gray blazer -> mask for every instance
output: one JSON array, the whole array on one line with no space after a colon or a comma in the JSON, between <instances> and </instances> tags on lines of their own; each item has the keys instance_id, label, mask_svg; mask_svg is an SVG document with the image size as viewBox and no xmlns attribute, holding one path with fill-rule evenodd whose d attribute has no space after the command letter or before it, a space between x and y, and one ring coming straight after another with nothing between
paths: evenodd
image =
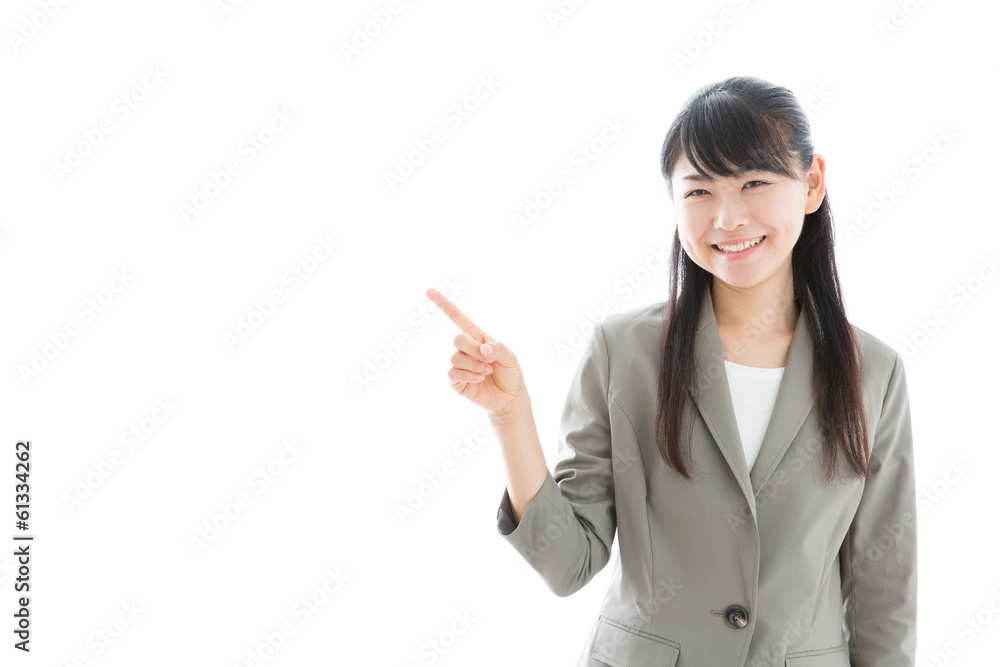
<instances>
[{"instance_id":1,"label":"gray blazer","mask_svg":"<svg viewBox=\"0 0 1000 667\"><path fill-rule=\"evenodd\" d=\"M617 543L612 576L577 667L741 667L911 667L915 664L917 567L916 500L911 421L903 361L893 348L855 326L861 347L865 406L872 457L872 478L822 486L823 455L811 389L814 331L800 313L776 401L755 465L748 471L729 389L710 291L705 289L695 346L700 394L685 410L684 432L693 427L690 454L694 482L686 481L664 463L654 441L654 424L662 326L661 303L607 316L590 337L571 383L561 419L558 460L515 527L506 487L497 514L497 529L558 596L568 596L584 587L608 562Z\"/></svg>"}]
</instances>

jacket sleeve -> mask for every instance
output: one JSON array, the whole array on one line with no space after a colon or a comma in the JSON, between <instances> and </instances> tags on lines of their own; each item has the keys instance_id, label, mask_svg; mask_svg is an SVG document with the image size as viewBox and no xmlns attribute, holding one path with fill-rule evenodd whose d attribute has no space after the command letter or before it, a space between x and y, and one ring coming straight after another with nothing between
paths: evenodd
<instances>
[{"instance_id":1,"label":"jacket sleeve","mask_svg":"<svg viewBox=\"0 0 1000 667\"><path fill-rule=\"evenodd\" d=\"M616 529L611 438L608 403L609 389L609 355L602 325L597 324L585 347L572 379L561 417L558 455L554 474L548 471L540 489L528 504L519 522L513 522L508 489L504 489L497 516L498 531L541 576L550 589L561 598L571 595L586 585L608 563Z\"/></svg>"},{"instance_id":2,"label":"jacket sleeve","mask_svg":"<svg viewBox=\"0 0 1000 667\"><path fill-rule=\"evenodd\" d=\"M903 361L897 353L876 429L871 458L872 477L866 480L861 500L840 551L840 568L846 627L849 634L850 664L854 667L911 667L915 666L917 601L917 519L913 444L909 402Z\"/></svg>"}]
</instances>

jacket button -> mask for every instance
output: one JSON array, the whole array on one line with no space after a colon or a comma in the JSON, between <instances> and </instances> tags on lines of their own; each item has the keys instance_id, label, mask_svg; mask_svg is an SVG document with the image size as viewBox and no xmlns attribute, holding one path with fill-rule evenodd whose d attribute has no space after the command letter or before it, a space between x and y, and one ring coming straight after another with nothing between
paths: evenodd
<instances>
[{"instance_id":1,"label":"jacket button","mask_svg":"<svg viewBox=\"0 0 1000 667\"><path fill-rule=\"evenodd\" d=\"M746 609L739 605L733 605L726 609L725 616L728 623L733 627L738 629L746 626L748 622L748 613Z\"/></svg>"}]
</instances>

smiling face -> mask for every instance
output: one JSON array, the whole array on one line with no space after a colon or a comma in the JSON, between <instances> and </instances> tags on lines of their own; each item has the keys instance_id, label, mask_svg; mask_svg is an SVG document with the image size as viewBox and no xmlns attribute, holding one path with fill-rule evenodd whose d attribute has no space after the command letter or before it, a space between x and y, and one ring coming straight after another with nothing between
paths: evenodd
<instances>
[{"instance_id":1,"label":"smiling face","mask_svg":"<svg viewBox=\"0 0 1000 667\"><path fill-rule=\"evenodd\" d=\"M764 171L751 171L738 176L705 180L681 152L672 171L672 200L675 210L679 237L684 251L699 266L733 288L751 288L770 281L791 279L791 253L802 229L805 215L819 208L825 192L823 157L815 154L809 171L798 181L783 175Z\"/></svg>"}]
</instances>

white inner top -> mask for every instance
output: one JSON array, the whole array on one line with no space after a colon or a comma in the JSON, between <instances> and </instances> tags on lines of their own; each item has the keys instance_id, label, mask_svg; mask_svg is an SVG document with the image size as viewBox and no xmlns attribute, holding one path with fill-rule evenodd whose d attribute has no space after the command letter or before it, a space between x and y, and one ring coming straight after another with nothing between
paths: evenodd
<instances>
[{"instance_id":1,"label":"white inner top","mask_svg":"<svg viewBox=\"0 0 1000 667\"><path fill-rule=\"evenodd\" d=\"M724 359L735 414L737 419L740 436L746 458L748 471L752 468L761 447L763 438L775 403L784 368L762 368L738 364Z\"/></svg>"}]
</instances>

